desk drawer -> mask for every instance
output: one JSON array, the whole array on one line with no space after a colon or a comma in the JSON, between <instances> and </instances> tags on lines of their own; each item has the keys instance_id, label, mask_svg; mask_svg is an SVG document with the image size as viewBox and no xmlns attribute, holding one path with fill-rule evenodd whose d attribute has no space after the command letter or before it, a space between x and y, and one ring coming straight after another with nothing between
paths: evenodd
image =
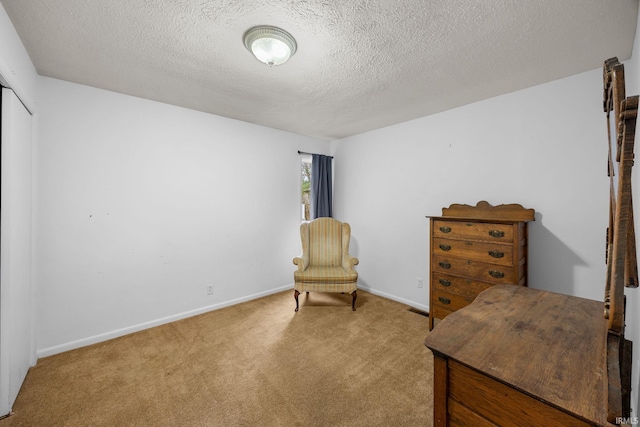
<instances>
[{"instance_id":1,"label":"desk drawer","mask_svg":"<svg viewBox=\"0 0 640 427\"><path fill-rule=\"evenodd\" d=\"M454 361L449 359L448 368L448 374L449 383L448 398L449 404L456 413L456 401L463 405L472 412L497 425L516 425L536 427L546 427L552 425L567 427L586 427L593 424L588 423L522 392L512 387Z\"/></svg>"}]
</instances>

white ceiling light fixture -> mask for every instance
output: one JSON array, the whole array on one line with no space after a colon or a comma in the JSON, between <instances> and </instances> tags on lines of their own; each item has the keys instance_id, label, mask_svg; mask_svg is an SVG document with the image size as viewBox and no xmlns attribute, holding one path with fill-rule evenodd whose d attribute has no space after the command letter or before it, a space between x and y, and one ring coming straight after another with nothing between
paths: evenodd
<instances>
[{"instance_id":1,"label":"white ceiling light fixture","mask_svg":"<svg viewBox=\"0 0 640 427\"><path fill-rule=\"evenodd\" d=\"M297 45L295 39L287 32L279 28L271 26L257 26L250 29L245 33L243 38L245 47L260 61L270 66L283 64L297 51Z\"/></svg>"}]
</instances>

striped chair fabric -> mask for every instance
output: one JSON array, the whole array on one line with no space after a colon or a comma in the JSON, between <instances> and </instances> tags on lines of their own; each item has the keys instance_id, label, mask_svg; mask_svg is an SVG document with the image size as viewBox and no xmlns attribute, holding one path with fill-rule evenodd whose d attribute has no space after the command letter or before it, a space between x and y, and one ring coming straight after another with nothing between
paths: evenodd
<instances>
[{"instance_id":1,"label":"striped chair fabric","mask_svg":"<svg viewBox=\"0 0 640 427\"><path fill-rule=\"evenodd\" d=\"M296 306L298 301L297 295L301 292L344 292L353 294L353 307L355 311L355 303L358 273L352 268L358 264L358 259L349 255L350 227L348 223L343 223L332 218L319 218L310 222L302 223L300 229L302 245L302 255L293 259L293 263L299 267L294 273L294 295L296 299Z\"/></svg>"}]
</instances>

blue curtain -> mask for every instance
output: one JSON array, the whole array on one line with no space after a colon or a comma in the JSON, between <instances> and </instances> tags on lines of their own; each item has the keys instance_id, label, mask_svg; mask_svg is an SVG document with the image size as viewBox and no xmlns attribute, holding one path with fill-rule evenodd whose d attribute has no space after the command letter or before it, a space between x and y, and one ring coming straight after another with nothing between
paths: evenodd
<instances>
[{"instance_id":1,"label":"blue curtain","mask_svg":"<svg viewBox=\"0 0 640 427\"><path fill-rule=\"evenodd\" d=\"M315 219L321 217L332 217L332 157L323 155L313 154L312 159L311 181L310 212L311 219Z\"/></svg>"}]
</instances>

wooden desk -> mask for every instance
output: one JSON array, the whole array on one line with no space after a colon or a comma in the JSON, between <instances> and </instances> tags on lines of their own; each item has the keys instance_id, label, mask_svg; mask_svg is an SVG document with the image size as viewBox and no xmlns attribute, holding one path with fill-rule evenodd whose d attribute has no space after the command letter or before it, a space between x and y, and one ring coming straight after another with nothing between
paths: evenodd
<instances>
[{"instance_id":1,"label":"wooden desk","mask_svg":"<svg viewBox=\"0 0 640 427\"><path fill-rule=\"evenodd\" d=\"M511 285L495 285L480 294L472 304L446 317L426 338L425 345L434 353L434 426L560 426L611 426L607 421L606 362L607 323L603 316L603 303L585 299Z\"/></svg>"}]
</instances>

